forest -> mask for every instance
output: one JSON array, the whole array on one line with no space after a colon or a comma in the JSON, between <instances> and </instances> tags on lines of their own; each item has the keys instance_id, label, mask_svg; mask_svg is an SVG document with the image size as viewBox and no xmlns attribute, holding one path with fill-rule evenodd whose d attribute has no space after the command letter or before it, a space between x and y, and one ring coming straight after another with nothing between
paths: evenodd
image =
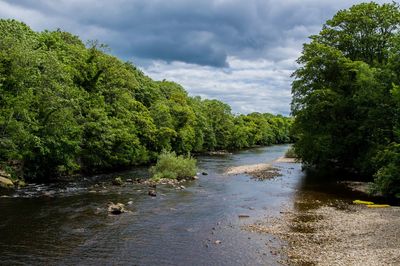
<instances>
[{"instance_id":1,"label":"forest","mask_svg":"<svg viewBox=\"0 0 400 266\"><path fill-rule=\"evenodd\" d=\"M290 128L292 123L292 118L267 113L233 114L229 105L214 99L203 99L189 96L183 87L173 82L152 80L130 62L125 62L109 54L108 48L95 42L85 44L76 36L62 30L35 32L25 24L15 20L0 20L0 170L4 171L16 178L47 181L75 174L88 174L124 168L152 162L163 151L170 151L179 154L198 153L217 150L235 150L260 145L267 145L291 142Z\"/></svg>"},{"instance_id":2,"label":"forest","mask_svg":"<svg viewBox=\"0 0 400 266\"><path fill-rule=\"evenodd\" d=\"M400 32L400 8L395 2L381 5L372 2L355 5L348 9L339 11L332 19L327 21L318 35L311 36L311 42L304 45L302 54L298 61L300 67L293 75L295 79L292 86L292 114L296 117L293 127L297 140L295 147L296 154L301 157L304 164L317 169L343 169L364 181L374 181L371 191L400 198Z\"/></svg>"}]
</instances>

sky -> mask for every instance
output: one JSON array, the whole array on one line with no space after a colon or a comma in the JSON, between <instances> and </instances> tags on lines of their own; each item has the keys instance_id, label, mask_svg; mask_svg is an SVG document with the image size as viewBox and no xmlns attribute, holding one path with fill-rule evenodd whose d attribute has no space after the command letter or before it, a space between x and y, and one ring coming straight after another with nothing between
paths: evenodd
<instances>
[{"instance_id":1,"label":"sky","mask_svg":"<svg viewBox=\"0 0 400 266\"><path fill-rule=\"evenodd\" d=\"M79 36L83 41L96 40L109 46L111 53L125 61L131 61L152 78L156 80L170 80L179 83L193 96L211 99L217 99L230 104L234 113L266 112L277 114L290 115L290 110L292 73L298 67L296 60L301 54L303 43L308 42L308 36L319 33L324 22L332 17L339 10L363 1L347 0L171 0L115 0L111 1L95 0L0 0L0 18L13 18L24 22L36 31L61 29ZM392 1L375 1L381 3Z\"/></svg>"}]
</instances>

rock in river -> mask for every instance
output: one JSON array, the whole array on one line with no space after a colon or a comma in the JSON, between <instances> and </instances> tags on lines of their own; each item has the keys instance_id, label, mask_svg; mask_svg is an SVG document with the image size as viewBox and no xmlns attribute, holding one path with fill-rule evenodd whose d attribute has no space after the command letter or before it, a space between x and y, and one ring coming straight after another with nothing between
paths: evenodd
<instances>
[{"instance_id":1,"label":"rock in river","mask_svg":"<svg viewBox=\"0 0 400 266\"><path fill-rule=\"evenodd\" d=\"M124 184L124 183L121 177L116 177L112 182L113 185L120 186Z\"/></svg>"},{"instance_id":2,"label":"rock in river","mask_svg":"<svg viewBox=\"0 0 400 266\"><path fill-rule=\"evenodd\" d=\"M14 186L13 182L9 179L5 177L1 176L0 177L0 187L6 188L10 188L14 187Z\"/></svg>"},{"instance_id":3,"label":"rock in river","mask_svg":"<svg viewBox=\"0 0 400 266\"><path fill-rule=\"evenodd\" d=\"M148 192L148 195L154 197L156 197L156 191L154 189L150 189Z\"/></svg>"},{"instance_id":4,"label":"rock in river","mask_svg":"<svg viewBox=\"0 0 400 266\"><path fill-rule=\"evenodd\" d=\"M126 212L125 207L125 205L121 203L117 203L115 204L111 202L110 204L109 202L108 208L108 212L112 214L116 215Z\"/></svg>"}]
</instances>

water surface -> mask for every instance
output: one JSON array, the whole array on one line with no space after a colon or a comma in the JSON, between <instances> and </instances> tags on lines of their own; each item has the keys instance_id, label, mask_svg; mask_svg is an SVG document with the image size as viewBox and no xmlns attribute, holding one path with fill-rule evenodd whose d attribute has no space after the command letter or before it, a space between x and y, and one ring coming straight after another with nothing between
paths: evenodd
<instances>
[{"instance_id":1,"label":"water surface","mask_svg":"<svg viewBox=\"0 0 400 266\"><path fill-rule=\"evenodd\" d=\"M292 202L303 175L298 164L278 164L283 176L268 181L256 181L245 175L227 176L223 174L228 167L249 164L271 162L284 154L289 145L277 145L246 150L229 155L217 156L203 156L198 158L199 171L209 173L201 176L199 180L186 183L186 189L178 190L169 186L158 186L156 198L147 196L147 187L137 184L127 184L122 187L111 186L113 175L92 177L76 183L45 185L31 185L24 189L9 194L10 198L0 198L0 264L9 265L183 265L278 265L279 257L270 250L266 243L281 244L273 236L256 234L242 230L242 226L264 218L278 215L282 208ZM130 212L118 216L108 215L107 204L112 201L124 203ZM146 175L146 169L141 168L117 174L128 178ZM242 214L251 216L248 218L238 218Z\"/></svg>"}]
</instances>

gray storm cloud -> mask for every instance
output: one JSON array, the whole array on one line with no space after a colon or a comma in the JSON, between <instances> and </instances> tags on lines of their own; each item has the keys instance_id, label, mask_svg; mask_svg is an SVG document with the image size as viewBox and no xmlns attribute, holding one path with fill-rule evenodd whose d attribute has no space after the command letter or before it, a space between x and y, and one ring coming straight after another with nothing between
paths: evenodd
<instances>
[{"instance_id":1,"label":"gray storm cloud","mask_svg":"<svg viewBox=\"0 0 400 266\"><path fill-rule=\"evenodd\" d=\"M362 1L339 0L335 1L313 0L283 0L279 1L265 0L192 0L140 0L133 1L123 0L106 1L82 0L0 0L0 17L22 20L36 30L60 28L78 35L84 40L96 39L110 46L112 53L125 60L130 60L142 67L146 73L155 78L171 79L183 84L190 93L225 100L238 112L264 111L288 114L290 98L290 73L297 67L294 63L309 35L318 33L324 21L340 10ZM227 91L234 91L238 96L227 97ZM184 68L185 76L179 75L180 68ZM237 84L241 85L242 91L238 92ZM236 64L247 64L247 67L241 67ZM206 76L199 78L199 72ZM260 66L260 61L268 64Z\"/></svg>"}]
</instances>

